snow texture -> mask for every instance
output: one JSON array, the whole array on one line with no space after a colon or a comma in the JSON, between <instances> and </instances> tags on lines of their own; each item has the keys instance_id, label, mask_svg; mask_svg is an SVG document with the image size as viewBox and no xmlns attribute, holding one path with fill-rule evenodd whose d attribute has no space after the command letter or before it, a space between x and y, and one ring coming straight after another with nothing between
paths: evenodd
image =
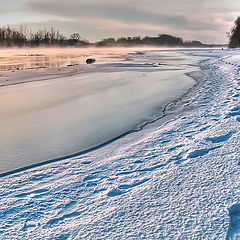
<instances>
[{"instance_id":1,"label":"snow texture","mask_svg":"<svg viewBox=\"0 0 240 240\"><path fill-rule=\"evenodd\" d=\"M163 118L146 126L140 131L134 132L92 152L5 176L1 178L0 189L0 239L7 239L227 239L236 239L240 231L240 208L238 203L240 194L239 163L239 157L240 95L240 55L239 51L198 50L186 51L182 50L190 64L197 64L200 69L190 74L198 82L197 86L177 101L173 102L166 107ZM198 63L191 63L193 55L203 60Z\"/></svg>"}]
</instances>

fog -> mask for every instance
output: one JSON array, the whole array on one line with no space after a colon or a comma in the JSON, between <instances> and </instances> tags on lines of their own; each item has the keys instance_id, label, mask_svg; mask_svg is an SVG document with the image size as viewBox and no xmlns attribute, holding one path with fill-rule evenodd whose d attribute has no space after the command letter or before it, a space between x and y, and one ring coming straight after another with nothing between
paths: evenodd
<instances>
[{"instance_id":1,"label":"fog","mask_svg":"<svg viewBox=\"0 0 240 240\"><path fill-rule=\"evenodd\" d=\"M130 53L134 53L138 52L156 50L169 50L174 49L169 47L155 47L144 46L140 47L97 47L84 47L80 48L70 47L51 47L21 48L0 48L0 71L18 70L29 69L36 69L42 67L50 68L55 67L66 67L67 65L80 64L85 64L85 60L89 57L93 57L97 59L97 64L101 64L112 63L126 60L126 56ZM177 50L181 48L173 48Z\"/></svg>"}]
</instances>

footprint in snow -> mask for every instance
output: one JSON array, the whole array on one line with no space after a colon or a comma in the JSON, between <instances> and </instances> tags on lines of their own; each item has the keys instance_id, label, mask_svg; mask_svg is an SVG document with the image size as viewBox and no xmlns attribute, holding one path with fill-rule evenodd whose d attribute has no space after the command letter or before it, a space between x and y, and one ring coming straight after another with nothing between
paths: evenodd
<instances>
[{"instance_id":1,"label":"footprint in snow","mask_svg":"<svg viewBox=\"0 0 240 240\"><path fill-rule=\"evenodd\" d=\"M230 131L230 132L224 135L221 135L216 137L210 138L206 138L205 140L209 142L216 143L225 142L229 140L233 135L235 133L234 131Z\"/></svg>"},{"instance_id":2,"label":"footprint in snow","mask_svg":"<svg viewBox=\"0 0 240 240\"><path fill-rule=\"evenodd\" d=\"M128 184L122 184L117 188L110 190L107 194L107 196L111 197L115 197L123 194L138 186L139 186L149 181L151 179L149 178L145 179L139 181L136 181L132 183Z\"/></svg>"},{"instance_id":3,"label":"footprint in snow","mask_svg":"<svg viewBox=\"0 0 240 240\"><path fill-rule=\"evenodd\" d=\"M240 204L233 204L229 209L229 213L230 221L228 230L226 240L237 239L239 239L240 235Z\"/></svg>"}]
</instances>

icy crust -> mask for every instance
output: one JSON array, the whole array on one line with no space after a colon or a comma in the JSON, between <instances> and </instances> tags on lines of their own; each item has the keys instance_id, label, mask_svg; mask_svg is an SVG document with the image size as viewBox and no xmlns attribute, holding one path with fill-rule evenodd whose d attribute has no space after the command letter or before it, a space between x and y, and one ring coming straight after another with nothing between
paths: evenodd
<instances>
[{"instance_id":1,"label":"icy crust","mask_svg":"<svg viewBox=\"0 0 240 240\"><path fill-rule=\"evenodd\" d=\"M170 106L165 121L155 123L140 132L134 133L92 153L43 166L1 178L0 189L0 239L7 239L187 239L226 239L235 239L239 230L239 207L231 207L230 216L233 221L229 224L229 217L228 208L237 203L240 193L239 182L239 143L240 109L239 105L240 97L239 66L235 61L231 64L231 56L235 52L207 52L203 51L187 53L191 54L212 57L212 60L201 63L201 74L195 73L193 77L198 78L200 83L196 91L190 94L174 105Z\"/></svg>"}]
</instances>

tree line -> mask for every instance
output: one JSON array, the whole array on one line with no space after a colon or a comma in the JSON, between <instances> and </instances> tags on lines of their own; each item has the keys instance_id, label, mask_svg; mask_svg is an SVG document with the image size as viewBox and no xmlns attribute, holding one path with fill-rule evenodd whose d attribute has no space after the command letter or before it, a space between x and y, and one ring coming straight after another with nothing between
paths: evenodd
<instances>
[{"instance_id":1,"label":"tree line","mask_svg":"<svg viewBox=\"0 0 240 240\"><path fill-rule=\"evenodd\" d=\"M198 47L207 46L199 41L185 41L181 38L179 37L166 34L160 34L156 37L152 37L146 36L142 38L140 36L130 37L121 37L117 39L111 38L104 39L96 43L97 46L114 46L121 45L125 46L138 45L150 45L171 46L181 46Z\"/></svg>"},{"instance_id":2,"label":"tree line","mask_svg":"<svg viewBox=\"0 0 240 240\"><path fill-rule=\"evenodd\" d=\"M60 31L53 28L49 30L45 29L34 32L30 30L25 26L21 25L18 30L14 29L9 26L5 27L0 27L0 46L10 47L13 46L17 46L21 47L25 46L29 46L52 45L87 45L90 43L86 40L81 38L79 33L74 33L68 38L63 35Z\"/></svg>"},{"instance_id":3,"label":"tree line","mask_svg":"<svg viewBox=\"0 0 240 240\"><path fill-rule=\"evenodd\" d=\"M166 34L160 34L156 37L152 37L146 36L142 38L139 36L129 37L111 38L107 38L97 42L91 43L81 37L79 33L74 33L67 37L63 35L60 31L53 28L49 30L45 29L36 31L29 30L26 26L21 25L16 29L10 26L4 27L0 27L0 46L8 47L15 46L21 47L26 46L56 45L66 46L96 46L100 47L109 46L121 46L144 45L174 46L193 47L215 46L213 45L208 45L204 44L199 41L185 41L179 37Z\"/></svg>"}]
</instances>

